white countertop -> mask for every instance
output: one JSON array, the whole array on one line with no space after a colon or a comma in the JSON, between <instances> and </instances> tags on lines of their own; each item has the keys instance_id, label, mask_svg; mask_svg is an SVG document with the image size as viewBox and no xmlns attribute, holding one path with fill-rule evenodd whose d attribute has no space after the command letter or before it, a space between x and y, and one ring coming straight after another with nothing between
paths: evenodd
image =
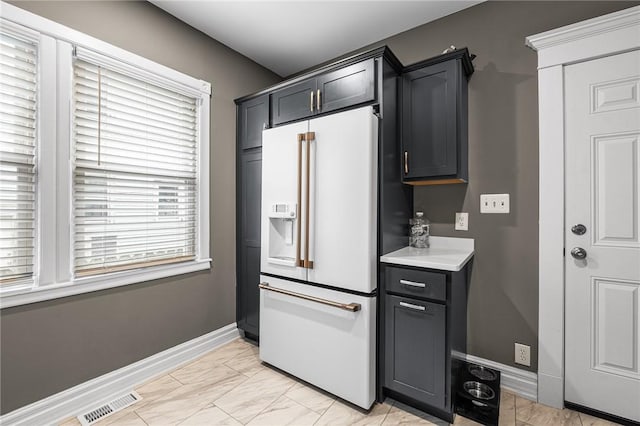
<instances>
[{"instance_id":1,"label":"white countertop","mask_svg":"<svg viewBox=\"0 0 640 426\"><path fill-rule=\"evenodd\" d=\"M474 254L474 240L469 238L461 238L429 236L430 248L423 248L405 247L399 250L381 256L380 261L384 263L418 267L436 269L450 271L460 271L471 258Z\"/></svg>"}]
</instances>

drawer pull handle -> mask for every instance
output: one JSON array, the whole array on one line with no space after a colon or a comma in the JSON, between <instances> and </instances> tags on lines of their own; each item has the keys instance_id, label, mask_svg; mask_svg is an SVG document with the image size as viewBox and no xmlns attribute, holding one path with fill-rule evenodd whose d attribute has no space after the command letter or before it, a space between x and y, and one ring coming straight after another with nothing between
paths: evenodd
<instances>
[{"instance_id":1,"label":"drawer pull handle","mask_svg":"<svg viewBox=\"0 0 640 426\"><path fill-rule=\"evenodd\" d=\"M411 287L424 288L426 287L426 283L416 282L401 279L399 282L404 285L411 286Z\"/></svg>"},{"instance_id":2,"label":"drawer pull handle","mask_svg":"<svg viewBox=\"0 0 640 426\"><path fill-rule=\"evenodd\" d=\"M412 304L404 302L400 302L399 305L403 307L409 308L415 310L425 311L426 308L424 306Z\"/></svg>"},{"instance_id":3,"label":"drawer pull handle","mask_svg":"<svg viewBox=\"0 0 640 426\"><path fill-rule=\"evenodd\" d=\"M287 295L298 298L311 301L325 305L331 306L340 309L352 312L356 312L361 310L361 305L357 303L352 303L346 304L332 301L291 291L270 286L268 283L264 282L258 285L260 289L266 290Z\"/></svg>"}]
</instances>

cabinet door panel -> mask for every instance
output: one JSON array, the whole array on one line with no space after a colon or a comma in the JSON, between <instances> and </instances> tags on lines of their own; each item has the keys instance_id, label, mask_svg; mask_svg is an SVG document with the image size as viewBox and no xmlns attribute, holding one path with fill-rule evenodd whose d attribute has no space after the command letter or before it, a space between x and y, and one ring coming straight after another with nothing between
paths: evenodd
<instances>
[{"instance_id":1,"label":"cabinet door panel","mask_svg":"<svg viewBox=\"0 0 640 426\"><path fill-rule=\"evenodd\" d=\"M446 301L446 273L431 272L420 269L413 269L389 266L385 266L385 280L387 291L405 296L417 298L425 298Z\"/></svg>"},{"instance_id":2,"label":"cabinet door panel","mask_svg":"<svg viewBox=\"0 0 640 426\"><path fill-rule=\"evenodd\" d=\"M240 257L237 261L239 265L239 270L237 286L238 308L237 316L239 328L258 336L259 332L259 291L258 287L260 270L260 252L261 228L260 221L262 156L261 149L241 153L240 165L241 171L241 183L239 220L241 221L241 230L238 243L241 247L239 251Z\"/></svg>"},{"instance_id":3,"label":"cabinet door panel","mask_svg":"<svg viewBox=\"0 0 640 426\"><path fill-rule=\"evenodd\" d=\"M271 94L271 100L272 122L275 125L311 116L315 110L315 97L313 102L313 108L311 98L312 92L315 96L316 84L316 79L310 79L276 91Z\"/></svg>"},{"instance_id":4,"label":"cabinet door panel","mask_svg":"<svg viewBox=\"0 0 640 426\"><path fill-rule=\"evenodd\" d=\"M452 175L457 174L457 133L458 129L457 116L458 68L454 60L406 73L403 80L403 90L402 137L404 154L407 162L404 177L408 179Z\"/></svg>"},{"instance_id":5,"label":"cabinet door panel","mask_svg":"<svg viewBox=\"0 0 640 426\"><path fill-rule=\"evenodd\" d=\"M262 155L261 150L257 152L247 153L243 154L242 167L243 171L242 190L243 198L242 209L243 237L245 242L259 245L261 237L260 227L261 197L262 161Z\"/></svg>"},{"instance_id":6,"label":"cabinet door panel","mask_svg":"<svg viewBox=\"0 0 640 426\"><path fill-rule=\"evenodd\" d=\"M260 294L258 286L260 278L260 247L252 244L245 245L244 256L246 260L244 264L244 295L245 325L244 330L257 336L259 335L259 316Z\"/></svg>"},{"instance_id":7,"label":"cabinet door panel","mask_svg":"<svg viewBox=\"0 0 640 426\"><path fill-rule=\"evenodd\" d=\"M318 77L317 82L317 87L321 93L321 99L319 112L327 112L375 100L374 68L374 59L370 59L365 61L334 71Z\"/></svg>"},{"instance_id":8,"label":"cabinet door panel","mask_svg":"<svg viewBox=\"0 0 640 426\"><path fill-rule=\"evenodd\" d=\"M265 95L254 99L250 100L243 103L239 106L240 110L240 123L237 123L240 127L239 141L241 145L241 149L248 149L262 146L262 133L263 129L268 128L269 120L269 96Z\"/></svg>"},{"instance_id":9,"label":"cabinet door panel","mask_svg":"<svg viewBox=\"0 0 640 426\"><path fill-rule=\"evenodd\" d=\"M446 322L444 305L390 295L386 295L385 332L385 386L421 402L445 410L446 371L445 350Z\"/></svg>"}]
</instances>

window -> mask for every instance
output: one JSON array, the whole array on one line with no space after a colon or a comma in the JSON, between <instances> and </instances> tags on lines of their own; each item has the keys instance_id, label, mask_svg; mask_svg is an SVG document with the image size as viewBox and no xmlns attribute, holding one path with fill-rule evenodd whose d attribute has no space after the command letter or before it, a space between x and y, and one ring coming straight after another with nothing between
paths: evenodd
<instances>
[{"instance_id":1,"label":"window","mask_svg":"<svg viewBox=\"0 0 640 426\"><path fill-rule=\"evenodd\" d=\"M0 23L0 231L0 308L8 307L176 275L210 268L209 247L209 118L210 84L166 67L3 2Z\"/></svg>"},{"instance_id":2,"label":"window","mask_svg":"<svg viewBox=\"0 0 640 426\"><path fill-rule=\"evenodd\" d=\"M35 42L11 33L4 27L0 33L0 236L0 284L19 283L32 280L34 269L35 245L36 163L37 57L37 46Z\"/></svg>"},{"instance_id":3,"label":"window","mask_svg":"<svg viewBox=\"0 0 640 426\"><path fill-rule=\"evenodd\" d=\"M76 275L84 276L157 264L190 260L194 259L196 237L197 99L123 74L77 58L74 62L74 137L75 141L74 162L74 267Z\"/></svg>"}]
</instances>

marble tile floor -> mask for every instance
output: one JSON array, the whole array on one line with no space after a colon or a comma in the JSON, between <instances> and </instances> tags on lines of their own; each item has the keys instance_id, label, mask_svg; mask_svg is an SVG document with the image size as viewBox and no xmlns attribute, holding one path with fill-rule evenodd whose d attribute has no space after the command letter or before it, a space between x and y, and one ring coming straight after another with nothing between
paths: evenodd
<instances>
[{"instance_id":1,"label":"marble tile floor","mask_svg":"<svg viewBox=\"0 0 640 426\"><path fill-rule=\"evenodd\" d=\"M237 339L167 374L142 385L135 389L142 397L141 401L96 423L101 426L111 425L132 426L159 425L180 425L184 426L217 425L279 426L290 425L446 425L447 423L398 402L388 399L383 404L376 404L369 412L365 412L322 391L261 363L256 346L242 339ZM606 426L612 423L567 409L559 410L544 406L503 391L501 402L500 425L527 426L559 425L584 426ZM454 425L476 425L476 423L457 415ZM71 418L59 424L63 426L81 425L76 418Z\"/></svg>"}]
</instances>

